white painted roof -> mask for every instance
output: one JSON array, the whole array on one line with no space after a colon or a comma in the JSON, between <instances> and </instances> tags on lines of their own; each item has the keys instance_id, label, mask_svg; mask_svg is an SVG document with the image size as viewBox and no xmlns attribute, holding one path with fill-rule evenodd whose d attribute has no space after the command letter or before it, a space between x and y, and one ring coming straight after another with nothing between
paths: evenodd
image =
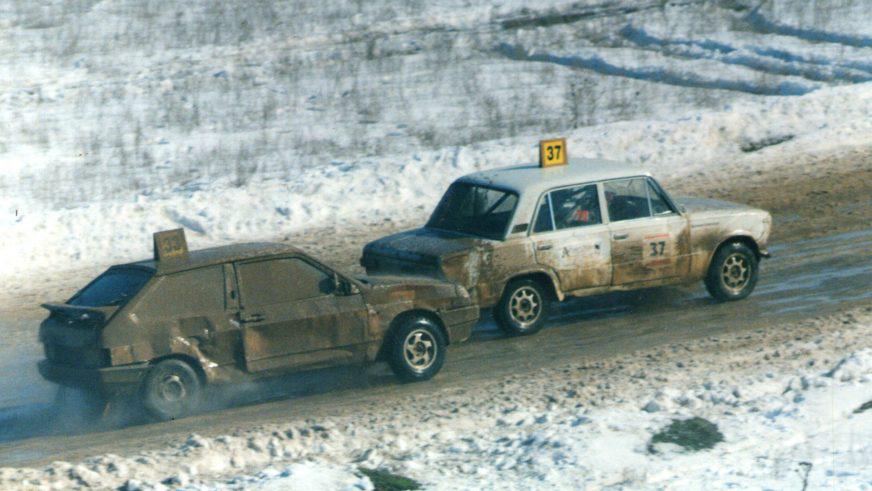
<instances>
[{"instance_id":1,"label":"white painted roof","mask_svg":"<svg viewBox=\"0 0 872 491\"><path fill-rule=\"evenodd\" d=\"M626 177L639 176L650 176L650 174L639 167L624 163L604 160L586 159L571 159L567 165L542 168L535 164L531 164L499 168L474 173L463 176L459 180L465 182L494 186L514 191L521 195L532 194L537 196L546 190L566 185Z\"/></svg>"}]
</instances>

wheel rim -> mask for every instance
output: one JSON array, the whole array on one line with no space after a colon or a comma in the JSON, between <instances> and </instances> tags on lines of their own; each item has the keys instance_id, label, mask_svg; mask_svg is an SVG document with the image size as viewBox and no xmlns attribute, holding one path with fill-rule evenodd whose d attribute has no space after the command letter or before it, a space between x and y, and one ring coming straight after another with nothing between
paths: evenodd
<instances>
[{"instance_id":1,"label":"wheel rim","mask_svg":"<svg viewBox=\"0 0 872 491\"><path fill-rule=\"evenodd\" d=\"M722 271L722 281L726 288L734 293L739 293L746 287L750 279L751 273L751 266L746 256L740 253L734 253L727 257L723 264Z\"/></svg>"},{"instance_id":2,"label":"wheel rim","mask_svg":"<svg viewBox=\"0 0 872 491\"><path fill-rule=\"evenodd\" d=\"M422 372L427 370L435 361L438 348L435 339L431 333L423 329L416 329L409 333L404 342L404 358L409 367L416 372Z\"/></svg>"},{"instance_id":3,"label":"wheel rim","mask_svg":"<svg viewBox=\"0 0 872 491\"><path fill-rule=\"evenodd\" d=\"M157 391L160 398L167 403L177 403L184 400L187 395L187 390L183 381L177 374L168 374L162 378Z\"/></svg>"},{"instance_id":4,"label":"wheel rim","mask_svg":"<svg viewBox=\"0 0 872 491\"><path fill-rule=\"evenodd\" d=\"M541 297L535 289L526 286L520 288L514 292L510 298L509 307L509 312L513 320L523 328L528 328L537 321L541 313L542 305Z\"/></svg>"}]
</instances>

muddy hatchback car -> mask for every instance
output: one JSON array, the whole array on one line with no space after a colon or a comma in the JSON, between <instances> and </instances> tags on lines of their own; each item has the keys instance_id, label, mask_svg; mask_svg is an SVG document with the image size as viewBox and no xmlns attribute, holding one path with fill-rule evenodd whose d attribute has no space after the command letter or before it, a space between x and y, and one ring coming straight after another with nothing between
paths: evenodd
<instances>
[{"instance_id":1,"label":"muddy hatchback car","mask_svg":"<svg viewBox=\"0 0 872 491\"><path fill-rule=\"evenodd\" d=\"M395 374L405 381L427 380L438 372L444 362L446 345L467 340L479 313L465 289L453 283L429 278L389 277L357 279L328 266L291 246L270 243L242 244L188 252L178 231L156 240L156 250L169 243L165 257L111 267L63 304L44 304L51 314L39 327L46 358L38 366L43 377L64 386L81 388L101 397L136 396L151 415L159 419L178 418L196 410L205 386L271 375L373 361L387 361Z\"/></svg>"},{"instance_id":2,"label":"muddy hatchback car","mask_svg":"<svg viewBox=\"0 0 872 491\"><path fill-rule=\"evenodd\" d=\"M766 256L772 216L766 211L732 203L700 198L672 199L650 174L620 163L596 160L576 160L572 164L546 167L529 164L468 174L451 184L424 227L378 239L365 247L361 262L368 273L419 274L453 280L468 288L482 308L494 308L494 316L500 326L510 334L532 334L542 327L551 301L621 290L630 290L703 280L710 294L718 300L738 300L750 294L758 278L758 260Z\"/></svg>"}]
</instances>

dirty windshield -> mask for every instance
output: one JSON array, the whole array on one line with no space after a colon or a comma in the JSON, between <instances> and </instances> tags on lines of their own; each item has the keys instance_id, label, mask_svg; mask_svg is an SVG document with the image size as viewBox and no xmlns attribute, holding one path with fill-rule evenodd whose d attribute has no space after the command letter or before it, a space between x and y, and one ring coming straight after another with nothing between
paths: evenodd
<instances>
[{"instance_id":1,"label":"dirty windshield","mask_svg":"<svg viewBox=\"0 0 872 491\"><path fill-rule=\"evenodd\" d=\"M454 183L448 189L428 222L426 227L469 234L498 240L503 238L517 203L517 196L509 192L466 183Z\"/></svg>"},{"instance_id":2,"label":"dirty windshield","mask_svg":"<svg viewBox=\"0 0 872 491\"><path fill-rule=\"evenodd\" d=\"M118 306L122 305L139 292L152 275L149 271L131 268L123 269L109 269L70 300L69 304L73 305L93 307Z\"/></svg>"}]
</instances>

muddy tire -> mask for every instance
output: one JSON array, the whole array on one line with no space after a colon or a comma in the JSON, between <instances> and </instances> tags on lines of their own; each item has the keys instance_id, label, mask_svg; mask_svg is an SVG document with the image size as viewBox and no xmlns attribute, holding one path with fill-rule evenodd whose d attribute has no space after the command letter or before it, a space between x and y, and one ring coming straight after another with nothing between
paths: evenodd
<instances>
[{"instance_id":1,"label":"muddy tire","mask_svg":"<svg viewBox=\"0 0 872 491\"><path fill-rule=\"evenodd\" d=\"M202 396L202 384L197 373L189 364L177 359L168 359L155 364L145 376L140 391L140 396L143 407L149 415L155 419L163 421L177 419L190 415L198 409Z\"/></svg>"},{"instance_id":2,"label":"muddy tire","mask_svg":"<svg viewBox=\"0 0 872 491\"><path fill-rule=\"evenodd\" d=\"M446 347L446 341L441 330L431 319L422 316L407 319L394 331L389 340L388 362L392 370L401 381L412 382L428 380L438 373L444 363Z\"/></svg>"},{"instance_id":3,"label":"muddy tire","mask_svg":"<svg viewBox=\"0 0 872 491\"><path fill-rule=\"evenodd\" d=\"M716 251L709 268L705 281L706 289L713 298L720 301L732 301L744 299L753 291L758 279L758 259L756 253L746 245L740 242L731 242L722 246Z\"/></svg>"},{"instance_id":4,"label":"muddy tire","mask_svg":"<svg viewBox=\"0 0 872 491\"><path fill-rule=\"evenodd\" d=\"M494 316L499 327L509 335L531 335L537 333L544 325L550 310L550 293L540 282L530 279L521 279L510 282L506 287L503 296L494 311Z\"/></svg>"}]
</instances>

